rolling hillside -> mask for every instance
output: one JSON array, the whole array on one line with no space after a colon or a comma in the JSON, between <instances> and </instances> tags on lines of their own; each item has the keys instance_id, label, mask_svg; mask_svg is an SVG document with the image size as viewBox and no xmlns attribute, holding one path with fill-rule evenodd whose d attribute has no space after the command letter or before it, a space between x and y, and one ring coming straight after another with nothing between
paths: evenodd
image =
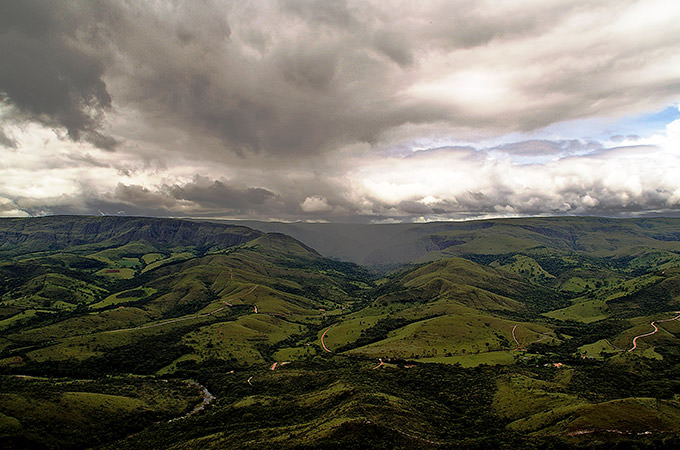
<instances>
[{"instance_id":1,"label":"rolling hillside","mask_svg":"<svg viewBox=\"0 0 680 450\"><path fill-rule=\"evenodd\" d=\"M323 255L362 264L379 266L433 261L445 257L475 255L501 255L543 248L550 252L568 253L573 252L596 257L637 258L643 267L646 263L645 259L667 259L680 250L680 219L662 218L628 219L617 219L594 217L555 217L549 218L496 219L479 221L373 225L369 224L281 223L270 222L238 221L234 223L269 232L275 231L287 234L315 248Z\"/></svg>"},{"instance_id":2,"label":"rolling hillside","mask_svg":"<svg viewBox=\"0 0 680 450\"><path fill-rule=\"evenodd\" d=\"M391 226L381 239L401 239L405 246L392 249L409 263L386 273L323 257L311 246L287 235L223 224L165 219L106 217L52 217L0 220L4 239L0 247L0 440L6 448L48 447L167 448L428 448L543 447L557 443L567 448L600 443L672 448L679 435L680 355L680 263L673 220L524 219L467 223Z\"/></svg>"}]
</instances>

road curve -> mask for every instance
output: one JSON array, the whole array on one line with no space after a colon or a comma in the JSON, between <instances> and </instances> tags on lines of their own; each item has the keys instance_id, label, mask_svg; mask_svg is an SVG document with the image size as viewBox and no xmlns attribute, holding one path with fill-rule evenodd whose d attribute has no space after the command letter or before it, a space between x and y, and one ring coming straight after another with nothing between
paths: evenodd
<instances>
[{"instance_id":1,"label":"road curve","mask_svg":"<svg viewBox=\"0 0 680 450\"><path fill-rule=\"evenodd\" d=\"M637 347L637 340L640 338L649 336L653 335L657 333L659 329L656 325L656 323L661 323L665 322L674 321L680 319L680 314L675 317L670 319L659 320L653 321L649 324L654 328L654 331L647 333L635 336L632 341L632 347L627 351L630 352L634 351Z\"/></svg>"},{"instance_id":2,"label":"road curve","mask_svg":"<svg viewBox=\"0 0 680 450\"><path fill-rule=\"evenodd\" d=\"M324 338L326 334L335 324L333 324L325 330L321 336L320 341L322 346L325 351L330 353L331 351L326 346L324 342Z\"/></svg>"},{"instance_id":3,"label":"road curve","mask_svg":"<svg viewBox=\"0 0 680 450\"><path fill-rule=\"evenodd\" d=\"M520 350L521 348L521 346L518 340L517 340L515 332L518 325L514 325L512 331L512 336L516 344L517 345L516 350Z\"/></svg>"}]
</instances>

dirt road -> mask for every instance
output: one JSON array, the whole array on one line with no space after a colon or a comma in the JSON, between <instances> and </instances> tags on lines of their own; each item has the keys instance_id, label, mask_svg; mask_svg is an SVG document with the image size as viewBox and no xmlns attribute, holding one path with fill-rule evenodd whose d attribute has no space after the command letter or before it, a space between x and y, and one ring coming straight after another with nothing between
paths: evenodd
<instances>
[{"instance_id":1,"label":"dirt road","mask_svg":"<svg viewBox=\"0 0 680 450\"><path fill-rule=\"evenodd\" d=\"M241 296L244 297L251 294L257 287L257 285L255 285L247 292L243 295ZM258 313L258 309L256 305L252 305L254 306L254 313L256 314Z\"/></svg>"},{"instance_id":2,"label":"dirt road","mask_svg":"<svg viewBox=\"0 0 680 450\"><path fill-rule=\"evenodd\" d=\"M323 348L326 352L332 352L326 346L324 342L324 338L326 334L335 324L333 324L325 330L321 336L320 341Z\"/></svg>"},{"instance_id":3,"label":"dirt road","mask_svg":"<svg viewBox=\"0 0 680 450\"><path fill-rule=\"evenodd\" d=\"M512 336L516 344L517 345L516 350L520 350L521 348L521 346L518 340L517 340L515 332L518 325L514 325L512 331Z\"/></svg>"},{"instance_id":4,"label":"dirt road","mask_svg":"<svg viewBox=\"0 0 680 450\"><path fill-rule=\"evenodd\" d=\"M637 340L640 338L650 336L656 334L659 330L655 323L660 323L674 321L680 319L680 314L675 317L670 319L659 320L653 321L649 324L654 328L654 331L647 333L635 336L632 342L632 347L627 351L630 352L634 351L637 347Z\"/></svg>"},{"instance_id":5,"label":"dirt road","mask_svg":"<svg viewBox=\"0 0 680 450\"><path fill-rule=\"evenodd\" d=\"M252 287L249 291L244 294L244 296L251 294L258 286L256 285Z\"/></svg>"},{"instance_id":6,"label":"dirt road","mask_svg":"<svg viewBox=\"0 0 680 450\"><path fill-rule=\"evenodd\" d=\"M536 340L531 342L530 344L538 343L541 342L546 339L550 337L549 335L542 334L540 338Z\"/></svg>"},{"instance_id":7,"label":"dirt road","mask_svg":"<svg viewBox=\"0 0 680 450\"><path fill-rule=\"evenodd\" d=\"M129 328L125 328L121 329L104 331L104 333L113 333L145 329L157 327L183 321L188 320L204 317L208 317L212 315L229 307L230 306L224 306L208 313L196 314L166 321L159 323L152 324Z\"/></svg>"},{"instance_id":8,"label":"dirt road","mask_svg":"<svg viewBox=\"0 0 680 450\"><path fill-rule=\"evenodd\" d=\"M113 333L137 330L140 330L157 327L179 322L194 319L205 317L208 317L227 308L232 306L230 303L224 302L225 306L219 308L208 313L201 313L169 320L163 322L135 327L104 331L104 333ZM257 286L256 284L247 292L243 296L248 295L254 291ZM255 313L257 313L257 308L255 305Z\"/></svg>"},{"instance_id":9,"label":"dirt road","mask_svg":"<svg viewBox=\"0 0 680 450\"><path fill-rule=\"evenodd\" d=\"M604 339L605 342L613 348L618 351L626 351L622 349L617 347L614 345L612 343L609 339Z\"/></svg>"}]
</instances>

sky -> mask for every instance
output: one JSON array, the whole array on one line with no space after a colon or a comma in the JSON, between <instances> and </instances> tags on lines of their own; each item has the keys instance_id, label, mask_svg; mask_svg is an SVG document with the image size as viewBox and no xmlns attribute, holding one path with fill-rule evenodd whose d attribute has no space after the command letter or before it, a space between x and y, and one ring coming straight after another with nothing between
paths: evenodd
<instances>
[{"instance_id":1,"label":"sky","mask_svg":"<svg viewBox=\"0 0 680 450\"><path fill-rule=\"evenodd\" d=\"M680 214L680 3L676 0L529 0L371 1L313 0L259 1L2 0L0 12L0 216L34 216L56 214L131 215L271 220L385 223L525 216L586 215L629 217Z\"/></svg>"}]
</instances>

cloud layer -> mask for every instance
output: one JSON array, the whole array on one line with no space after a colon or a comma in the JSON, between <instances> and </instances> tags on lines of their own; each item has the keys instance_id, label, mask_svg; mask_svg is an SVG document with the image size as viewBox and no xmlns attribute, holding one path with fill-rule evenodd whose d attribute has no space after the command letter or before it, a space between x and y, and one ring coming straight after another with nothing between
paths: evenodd
<instances>
[{"instance_id":1,"label":"cloud layer","mask_svg":"<svg viewBox=\"0 0 680 450\"><path fill-rule=\"evenodd\" d=\"M0 23L0 215L63 213L108 213L326 220L439 219L521 214L637 214L658 211L671 214L678 209L678 121L652 135L638 137L636 129L608 130L618 119L657 111L680 100L679 5L675 1L435 2L370 2L297 0L282 2L161 2L7 0ZM602 135L590 136L568 126L577 122L599 121ZM609 130L621 136L611 140L604 136Z\"/></svg>"}]
</instances>

